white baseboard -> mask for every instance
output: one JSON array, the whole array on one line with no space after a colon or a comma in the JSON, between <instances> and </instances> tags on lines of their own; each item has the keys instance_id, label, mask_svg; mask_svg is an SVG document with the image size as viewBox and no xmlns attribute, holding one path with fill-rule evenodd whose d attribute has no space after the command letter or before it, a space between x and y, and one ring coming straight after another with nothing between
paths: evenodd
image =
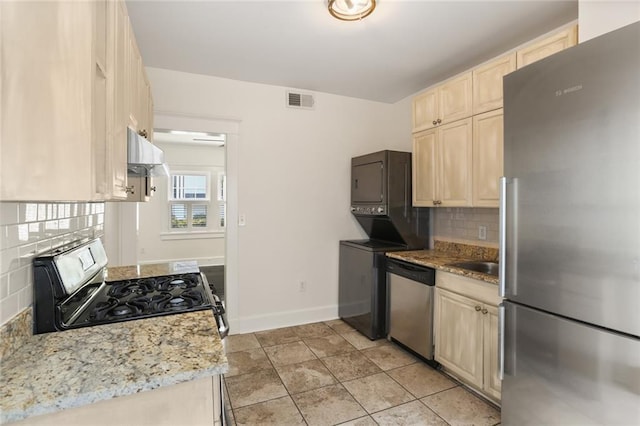
<instances>
[{"instance_id":1,"label":"white baseboard","mask_svg":"<svg viewBox=\"0 0 640 426\"><path fill-rule=\"evenodd\" d=\"M266 330L310 323L330 320L338 318L338 305L327 306L308 309L280 312L272 314L243 317L232 317L228 318L230 327L230 334L240 334Z\"/></svg>"}]
</instances>

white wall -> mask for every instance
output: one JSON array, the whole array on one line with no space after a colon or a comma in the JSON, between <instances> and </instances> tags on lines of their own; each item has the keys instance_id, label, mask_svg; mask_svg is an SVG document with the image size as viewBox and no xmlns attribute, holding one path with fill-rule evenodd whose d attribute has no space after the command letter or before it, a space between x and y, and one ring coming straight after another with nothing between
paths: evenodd
<instances>
[{"instance_id":1,"label":"white wall","mask_svg":"<svg viewBox=\"0 0 640 426\"><path fill-rule=\"evenodd\" d=\"M156 110L199 116L236 118L240 123L235 158L227 157L227 162L237 164L237 176L228 175L230 181L237 178L237 212L246 216L246 226L238 228L237 240L238 253L236 290L228 289L229 305L231 326L234 333L270 328L337 317L338 287L338 241L342 239L363 238L364 234L349 213L349 178L351 157L384 149L411 150L410 123L410 99L391 105L314 92L316 103L314 110L291 109L285 106L285 88L152 68L147 68ZM300 281L306 282L306 292L299 292Z\"/></svg>"},{"instance_id":2,"label":"white wall","mask_svg":"<svg viewBox=\"0 0 640 426\"><path fill-rule=\"evenodd\" d=\"M156 263L177 260L197 260L200 266L209 265L224 265L225 249L224 229L217 232L200 233L195 239L175 234L168 236L169 215L167 189L168 177L159 177L154 179L154 184L158 190L149 202L139 204L139 225L137 246L138 252L138 263ZM210 173L211 181L211 200L210 215L212 223L217 216L216 191L217 173L225 170L225 153L224 148L170 143L158 143L158 147L164 151L166 161L171 171L201 171Z\"/></svg>"},{"instance_id":3,"label":"white wall","mask_svg":"<svg viewBox=\"0 0 640 426\"><path fill-rule=\"evenodd\" d=\"M607 1L579 0L579 41L583 42L603 34L614 30L640 20L640 1L636 0L616 1Z\"/></svg>"}]
</instances>

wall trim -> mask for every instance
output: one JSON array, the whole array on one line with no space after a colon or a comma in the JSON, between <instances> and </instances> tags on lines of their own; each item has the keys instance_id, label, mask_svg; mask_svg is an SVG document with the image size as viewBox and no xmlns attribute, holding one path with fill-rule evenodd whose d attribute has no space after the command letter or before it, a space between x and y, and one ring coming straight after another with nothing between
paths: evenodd
<instances>
[{"instance_id":1,"label":"wall trim","mask_svg":"<svg viewBox=\"0 0 640 426\"><path fill-rule=\"evenodd\" d=\"M338 319L338 305L328 305L330 306L317 307L308 309L294 310L269 314L243 317L231 317L228 319L230 324L230 335L239 334L266 330L317 322Z\"/></svg>"},{"instance_id":2,"label":"wall trim","mask_svg":"<svg viewBox=\"0 0 640 426\"><path fill-rule=\"evenodd\" d=\"M204 232L161 232L160 235L161 240L181 240L204 239L225 239L225 231L206 231Z\"/></svg>"}]
</instances>

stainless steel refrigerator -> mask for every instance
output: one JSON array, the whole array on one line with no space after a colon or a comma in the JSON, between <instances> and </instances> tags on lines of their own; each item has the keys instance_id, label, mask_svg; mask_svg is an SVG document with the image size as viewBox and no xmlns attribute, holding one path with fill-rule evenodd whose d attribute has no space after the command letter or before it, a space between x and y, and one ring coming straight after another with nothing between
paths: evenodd
<instances>
[{"instance_id":1,"label":"stainless steel refrigerator","mask_svg":"<svg viewBox=\"0 0 640 426\"><path fill-rule=\"evenodd\" d=\"M504 78L504 176L501 180L501 292L505 300L501 307L502 399L502 419L504 425L640 425L640 23L635 23L522 68Z\"/></svg>"}]
</instances>

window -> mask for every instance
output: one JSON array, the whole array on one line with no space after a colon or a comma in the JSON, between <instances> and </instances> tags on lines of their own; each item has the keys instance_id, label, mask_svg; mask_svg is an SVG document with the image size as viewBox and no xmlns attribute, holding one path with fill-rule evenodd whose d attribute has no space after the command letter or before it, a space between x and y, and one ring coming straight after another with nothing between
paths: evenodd
<instances>
[{"instance_id":1,"label":"window","mask_svg":"<svg viewBox=\"0 0 640 426\"><path fill-rule=\"evenodd\" d=\"M169 197L170 219L170 230L184 232L189 231L206 230L209 226L209 218L208 218L210 194L210 174L193 172L183 173L180 172L176 173L172 173L170 179Z\"/></svg>"},{"instance_id":2,"label":"window","mask_svg":"<svg viewBox=\"0 0 640 426\"><path fill-rule=\"evenodd\" d=\"M225 173L219 173L217 185L218 185L217 191L218 209L218 219L220 228L224 228L226 219L226 177Z\"/></svg>"}]
</instances>

